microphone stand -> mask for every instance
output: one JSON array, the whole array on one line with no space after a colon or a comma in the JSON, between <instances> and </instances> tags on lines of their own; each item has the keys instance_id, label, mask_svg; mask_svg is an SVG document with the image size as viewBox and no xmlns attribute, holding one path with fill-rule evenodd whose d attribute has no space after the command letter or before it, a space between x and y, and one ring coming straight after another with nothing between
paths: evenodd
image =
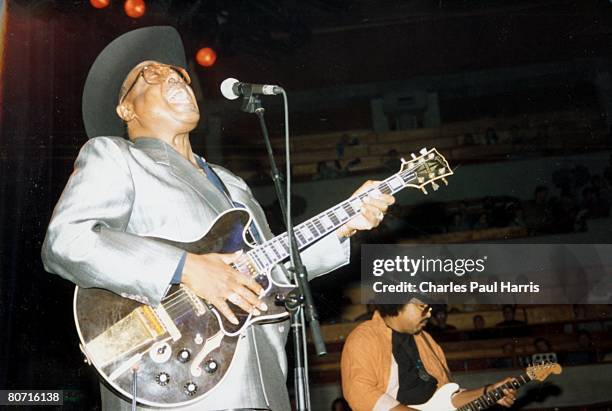
<instances>
[{"instance_id":1,"label":"microphone stand","mask_svg":"<svg viewBox=\"0 0 612 411\"><path fill-rule=\"evenodd\" d=\"M282 177L276 165L264 116L265 110L261 104L261 100L259 96L252 94L244 98L242 110L249 113L254 113L258 116L269 159L276 193L283 216L287 226L287 232L290 243L291 262L295 266L289 269L294 275L298 288L289 293L285 298L284 303L291 316L291 328L293 332L293 341L295 358L294 375L294 382L296 401L296 407L298 411L307 411L310 407L308 380L305 366L307 361L303 337L302 339L304 314L309 323L317 355L323 355L327 353L320 329L317 312L312 296L306 268L303 264L295 236L291 219L287 217L287 211L284 193L281 183Z\"/></svg>"}]
</instances>

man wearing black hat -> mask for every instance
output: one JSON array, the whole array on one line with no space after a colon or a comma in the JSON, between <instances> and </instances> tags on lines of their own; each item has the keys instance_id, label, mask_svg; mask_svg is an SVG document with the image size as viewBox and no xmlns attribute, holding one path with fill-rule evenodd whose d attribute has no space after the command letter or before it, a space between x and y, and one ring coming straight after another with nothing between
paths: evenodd
<instances>
[{"instance_id":1,"label":"man wearing black hat","mask_svg":"<svg viewBox=\"0 0 612 411\"><path fill-rule=\"evenodd\" d=\"M65 277L80 286L102 288L149 305L158 306L170 284L182 283L213 305L230 321L237 322L228 301L257 316L269 308L256 297L262 287L249 277L236 272L228 265L239 257L234 254L192 254L155 238L162 238L181 243L193 242L203 236L217 216L229 209L238 206L246 208L254 216L250 231L256 239L263 240L273 237L261 208L244 182L224 168L210 164L192 151L188 134L199 122L200 114L190 83L180 36L171 27L149 27L124 34L104 49L90 70L83 94L83 117L89 140L82 149L75 163L75 168L55 209L42 250L42 258L47 270ZM186 410L260 409L284 410L290 408L286 385L286 360L284 350L288 327L286 322L249 326L239 339L232 365L221 382L200 401L180 408ZM348 262L350 237L355 231L370 229L379 224L394 197L383 195L365 200L361 214L302 253L311 277L326 273ZM103 410L129 409L129 404L102 386ZM274 270L273 275L277 282L289 282L282 270ZM120 137L127 127L128 139Z\"/></svg>"}]
</instances>

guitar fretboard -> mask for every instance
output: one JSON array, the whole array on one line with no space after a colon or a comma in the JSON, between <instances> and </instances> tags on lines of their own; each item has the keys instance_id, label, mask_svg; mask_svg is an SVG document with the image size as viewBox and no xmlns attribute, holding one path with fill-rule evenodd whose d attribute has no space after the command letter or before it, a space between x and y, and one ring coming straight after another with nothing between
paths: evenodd
<instances>
[{"instance_id":1,"label":"guitar fretboard","mask_svg":"<svg viewBox=\"0 0 612 411\"><path fill-rule=\"evenodd\" d=\"M499 400L505 396L503 392L504 389L517 389L521 387L532 379L526 374L523 374L518 377L516 377L511 381L497 388L492 390L473 401L457 409L456 411L475 411L484 410L496 404Z\"/></svg>"},{"instance_id":2,"label":"guitar fretboard","mask_svg":"<svg viewBox=\"0 0 612 411\"><path fill-rule=\"evenodd\" d=\"M381 182L377 185L358 195L352 197L337 205L294 227L294 231L299 249L303 249L329 234L344 224L360 212L365 197L376 193L393 194L403 189L416 178L416 174L411 168L395 174ZM265 242L247 253L260 272L264 272L269 268L287 259L290 255L290 251L287 233L285 233Z\"/></svg>"}]
</instances>

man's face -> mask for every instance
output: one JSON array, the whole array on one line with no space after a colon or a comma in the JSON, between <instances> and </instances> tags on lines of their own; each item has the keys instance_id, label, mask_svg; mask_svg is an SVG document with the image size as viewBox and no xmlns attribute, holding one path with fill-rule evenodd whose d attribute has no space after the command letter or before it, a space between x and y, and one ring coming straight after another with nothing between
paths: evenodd
<instances>
[{"instance_id":1,"label":"man's face","mask_svg":"<svg viewBox=\"0 0 612 411\"><path fill-rule=\"evenodd\" d=\"M178 133L191 131L198 123L200 116L195 96L185 77L181 73L179 68L175 69L170 66L154 61L145 61L133 68L124 81L120 98L119 104L128 106L132 109L141 125L153 129L174 130Z\"/></svg>"},{"instance_id":2,"label":"man's face","mask_svg":"<svg viewBox=\"0 0 612 411\"><path fill-rule=\"evenodd\" d=\"M411 303L407 304L400 310L396 320L395 319L396 331L411 334L416 334L422 331L431 315L431 311L429 305L419 302L417 303Z\"/></svg>"}]
</instances>

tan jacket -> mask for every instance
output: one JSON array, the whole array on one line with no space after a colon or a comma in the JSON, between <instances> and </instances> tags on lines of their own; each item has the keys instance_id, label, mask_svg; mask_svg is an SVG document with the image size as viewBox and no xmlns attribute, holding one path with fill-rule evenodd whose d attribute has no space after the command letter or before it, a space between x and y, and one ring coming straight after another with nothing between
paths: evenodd
<instances>
[{"instance_id":1,"label":"tan jacket","mask_svg":"<svg viewBox=\"0 0 612 411\"><path fill-rule=\"evenodd\" d=\"M400 404L396 399L399 386L398 373L398 367L392 354L392 330L387 327L379 313L375 312L372 319L361 324L351 332L347 339L342 352L341 367L343 393L349 404L354 411L386 411ZM428 373L438 380L438 388L449 382L446 359L441 348L428 333L423 331L414 337L421 360Z\"/></svg>"}]
</instances>

